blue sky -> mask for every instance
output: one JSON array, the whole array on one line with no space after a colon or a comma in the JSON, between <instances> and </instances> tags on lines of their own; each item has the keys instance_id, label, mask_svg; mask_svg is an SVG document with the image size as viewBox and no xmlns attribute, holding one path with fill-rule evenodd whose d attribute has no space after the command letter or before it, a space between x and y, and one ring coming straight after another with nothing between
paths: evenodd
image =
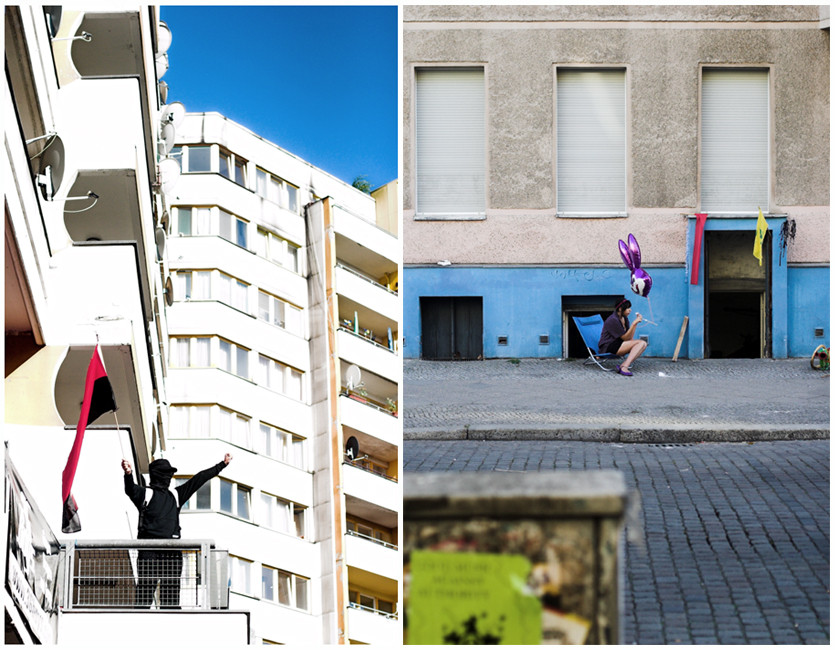
<instances>
[{"instance_id":1,"label":"blue sky","mask_svg":"<svg viewBox=\"0 0 835 650\"><path fill-rule=\"evenodd\" d=\"M348 7L344 6L161 6L160 16L172 31L172 43L168 51L170 67L163 80L169 85L168 102L179 101L191 112L216 111L314 165L349 183L362 174L374 189L397 178L398 32L397 8L393 6Z\"/></svg>"}]
</instances>

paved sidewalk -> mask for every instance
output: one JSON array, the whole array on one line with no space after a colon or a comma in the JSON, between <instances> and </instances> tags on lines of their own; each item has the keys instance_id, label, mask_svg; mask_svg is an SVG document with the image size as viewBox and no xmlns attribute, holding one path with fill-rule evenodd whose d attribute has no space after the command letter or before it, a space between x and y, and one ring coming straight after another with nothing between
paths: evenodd
<instances>
[{"instance_id":1,"label":"paved sidewalk","mask_svg":"<svg viewBox=\"0 0 835 650\"><path fill-rule=\"evenodd\" d=\"M414 440L404 443L405 472L440 470L518 472L576 469L615 469L623 471L627 486L640 492L641 512L629 527L642 535L644 540L626 543L623 604L624 644L828 644L830 595L829 440L733 443L633 444L544 440L530 441Z\"/></svg>"},{"instance_id":2,"label":"paved sidewalk","mask_svg":"<svg viewBox=\"0 0 835 650\"><path fill-rule=\"evenodd\" d=\"M806 359L776 360L698 360L640 359L633 365L634 377L628 378L573 360L537 359L443 362L404 360L404 435L405 439L566 440L642 442L671 442L829 439L829 372L813 370Z\"/></svg>"}]
</instances>

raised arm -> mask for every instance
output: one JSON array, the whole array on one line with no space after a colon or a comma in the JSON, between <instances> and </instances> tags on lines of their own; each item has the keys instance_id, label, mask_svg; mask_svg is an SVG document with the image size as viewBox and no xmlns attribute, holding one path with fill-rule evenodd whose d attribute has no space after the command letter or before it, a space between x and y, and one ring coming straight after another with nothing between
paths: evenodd
<instances>
[{"instance_id":1,"label":"raised arm","mask_svg":"<svg viewBox=\"0 0 835 650\"><path fill-rule=\"evenodd\" d=\"M211 467L199 472L181 485L176 487L179 497L179 503L183 504L203 485L212 478L216 476L231 462L232 456L227 453L222 461Z\"/></svg>"}]
</instances>

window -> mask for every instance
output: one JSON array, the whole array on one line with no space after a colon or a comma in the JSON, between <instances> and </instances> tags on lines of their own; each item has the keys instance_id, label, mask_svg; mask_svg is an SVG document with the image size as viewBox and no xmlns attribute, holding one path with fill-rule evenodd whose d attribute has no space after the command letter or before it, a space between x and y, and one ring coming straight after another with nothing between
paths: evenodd
<instances>
[{"instance_id":1,"label":"window","mask_svg":"<svg viewBox=\"0 0 835 650\"><path fill-rule=\"evenodd\" d=\"M230 586L233 591L247 595L252 595L251 578L252 562L229 554L229 564Z\"/></svg>"},{"instance_id":2,"label":"window","mask_svg":"<svg viewBox=\"0 0 835 650\"><path fill-rule=\"evenodd\" d=\"M219 233L221 237L244 248L247 248L247 222L244 220L224 210L219 208Z\"/></svg>"},{"instance_id":3,"label":"window","mask_svg":"<svg viewBox=\"0 0 835 650\"><path fill-rule=\"evenodd\" d=\"M177 234L183 236L188 236L207 235L211 234L211 208L207 207L196 207L178 206L173 209L177 223Z\"/></svg>"},{"instance_id":4,"label":"window","mask_svg":"<svg viewBox=\"0 0 835 650\"><path fill-rule=\"evenodd\" d=\"M249 379L248 361L249 357L249 350L231 342L217 337L172 337L171 356L171 366L176 368L197 367L205 368L214 367L223 369L245 379Z\"/></svg>"},{"instance_id":5,"label":"window","mask_svg":"<svg viewBox=\"0 0 835 650\"><path fill-rule=\"evenodd\" d=\"M220 148L219 153L219 170L220 174L242 186L246 187L246 161L235 154Z\"/></svg>"},{"instance_id":6,"label":"window","mask_svg":"<svg viewBox=\"0 0 835 650\"><path fill-rule=\"evenodd\" d=\"M621 69L559 69L557 73L557 204L559 213L570 214L618 215L626 213L626 108L625 71Z\"/></svg>"},{"instance_id":7,"label":"window","mask_svg":"<svg viewBox=\"0 0 835 650\"><path fill-rule=\"evenodd\" d=\"M210 437L211 431L211 420L212 406L207 405L179 406L172 405L170 409L170 428L169 437L180 437L193 438Z\"/></svg>"},{"instance_id":8,"label":"window","mask_svg":"<svg viewBox=\"0 0 835 650\"><path fill-rule=\"evenodd\" d=\"M483 218L486 206L485 99L483 68L437 68L416 70L416 209L418 217L431 218Z\"/></svg>"},{"instance_id":9,"label":"window","mask_svg":"<svg viewBox=\"0 0 835 650\"><path fill-rule=\"evenodd\" d=\"M221 511L243 519L250 520L250 488L246 487L225 479L220 478L220 509Z\"/></svg>"},{"instance_id":10,"label":"window","mask_svg":"<svg viewBox=\"0 0 835 650\"><path fill-rule=\"evenodd\" d=\"M302 401L302 373L264 355L259 355L259 383L264 386L293 399Z\"/></svg>"},{"instance_id":11,"label":"window","mask_svg":"<svg viewBox=\"0 0 835 650\"><path fill-rule=\"evenodd\" d=\"M305 507L266 493L261 492L261 518L260 523L266 527L301 538L306 538L306 511Z\"/></svg>"},{"instance_id":12,"label":"window","mask_svg":"<svg viewBox=\"0 0 835 650\"><path fill-rule=\"evenodd\" d=\"M178 270L175 275L176 287L175 295L180 296L185 300L218 300L248 314L248 297L249 285L234 277L219 271Z\"/></svg>"},{"instance_id":13,"label":"window","mask_svg":"<svg viewBox=\"0 0 835 650\"><path fill-rule=\"evenodd\" d=\"M262 598L274 602L305 611L308 611L308 579L282 570L262 565Z\"/></svg>"},{"instance_id":14,"label":"window","mask_svg":"<svg viewBox=\"0 0 835 650\"><path fill-rule=\"evenodd\" d=\"M250 419L240 414L226 408L220 407L219 412L220 433L219 437L236 445L249 449L249 437Z\"/></svg>"},{"instance_id":15,"label":"window","mask_svg":"<svg viewBox=\"0 0 835 650\"><path fill-rule=\"evenodd\" d=\"M188 510L192 511L203 510L211 510L211 480L200 487L182 506L182 510ZM188 478L174 478L175 487L187 482Z\"/></svg>"},{"instance_id":16,"label":"window","mask_svg":"<svg viewBox=\"0 0 835 650\"><path fill-rule=\"evenodd\" d=\"M285 329L300 336L302 335L302 310L266 292L259 290L259 299L258 318L264 321Z\"/></svg>"},{"instance_id":17,"label":"window","mask_svg":"<svg viewBox=\"0 0 835 650\"><path fill-rule=\"evenodd\" d=\"M211 145L191 145L182 149L186 152L185 156L188 162L185 171L190 173L193 172L207 172L211 171Z\"/></svg>"},{"instance_id":18,"label":"window","mask_svg":"<svg viewBox=\"0 0 835 650\"><path fill-rule=\"evenodd\" d=\"M701 180L700 184L701 212L757 213L758 207L767 213L769 202L769 175L770 163L769 134L769 74L767 70L705 68L702 72L701 124Z\"/></svg>"},{"instance_id":19,"label":"window","mask_svg":"<svg viewBox=\"0 0 835 650\"><path fill-rule=\"evenodd\" d=\"M248 302L247 297L249 285L220 271L219 276L219 294L218 299L223 302L232 306L241 311L248 312Z\"/></svg>"},{"instance_id":20,"label":"window","mask_svg":"<svg viewBox=\"0 0 835 650\"><path fill-rule=\"evenodd\" d=\"M254 449L251 439L251 422L250 417L214 403L213 405L172 405L170 411L170 429L169 438L217 438L247 449Z\"/></svg>"},{"instance_id":21,"label":"window","mask_svg":"<svg viewBox=\"0 0 835 650\"><path fill-rule=\"evenodd\" d=\"M299 273L299 247L285 239L263 229L259 228L257 234L258 238L257 243L256 253L274 262L295 273Z\"/></svg>"},{"instance_id":22,"label":"window","mask_svg":"<svg viewBox=\"0 0 835 650\"><path fill-rule=\"evenodd\" d=\"M266 455L305 470L305 439L262 422L259 428L259 439L257 451L262 455Z\"/></svg>"},{"instance_id":23,"label":"window","mask_svg":"<svg viewBox=\"0 0 835 650\"><path fill-rule=\"evenodd\" d=\"M208 337L177 337L172 340L173 344L171 347L171 366L183 368L190 367L210 367L210 343L211 339Z\"/></svg>"},{"instance_id":24,"label":"window","mask_svg":"<svg viewBox=\"0 0 835 650\"><path fill-rule=\"evenodd\" d=\"M175 296L181 296L186 300L205 300L210 298L210 271L191 271L181 270L176 273L175 279L176 283L175 289Z\"/></svg>"},{"instance_id":25,"label":"window","mask_svg":"<svg viewBox=\"0 0 835 650\"><path fill-rule=\"evenodd\" d=\"M299 207L298 188L284 180L267 172L260 168L256 168L256 191L258 195L281 206L286 209L297 214L299 213Z\"/></svg>"}]
</instances>

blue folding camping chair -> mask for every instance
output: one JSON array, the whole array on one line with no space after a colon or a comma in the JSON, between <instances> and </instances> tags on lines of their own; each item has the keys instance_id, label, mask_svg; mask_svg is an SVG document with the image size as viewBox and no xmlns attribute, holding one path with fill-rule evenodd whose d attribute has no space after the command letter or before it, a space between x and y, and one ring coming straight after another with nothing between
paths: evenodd
<instances>
[{"instance_id":1,"label":"blue folding camping chair","mask_svg":"<svg viewBox=\"0 0 835 650\"><path fill-rule=\"evenodd\" d=\"M587 349L589 356L584 362L584 366L593 363L606 372L615 371L615 368L607 368L601 363L604 361L617 361L623 358L621 355L609 353L600 353L598 349L598 344L603 327L604 322L601 315L595 314L596 315L583 317L577 316L572 318L578 330Z\"/></svg>"}]
</instances>

